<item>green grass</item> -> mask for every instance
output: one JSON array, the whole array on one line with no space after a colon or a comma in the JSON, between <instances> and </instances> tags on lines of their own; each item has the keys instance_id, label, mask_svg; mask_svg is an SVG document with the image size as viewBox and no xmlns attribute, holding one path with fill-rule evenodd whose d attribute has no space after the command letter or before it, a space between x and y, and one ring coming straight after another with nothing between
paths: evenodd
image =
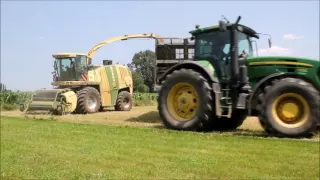
<instances>
[{"instance_id":1,"label":"green grass","mask_svg":"<svg viewBox=\"0 0 320 180\"><path fill-rule=\"evenodd\" d=\"M1 117L1 179L127 179L263 179L319 179L319 142L315 142L299 140L222 135L172 131L153 128L139 128L99 125L77 124L47 120L24 119Z\"/></svg>"}]
</instances>

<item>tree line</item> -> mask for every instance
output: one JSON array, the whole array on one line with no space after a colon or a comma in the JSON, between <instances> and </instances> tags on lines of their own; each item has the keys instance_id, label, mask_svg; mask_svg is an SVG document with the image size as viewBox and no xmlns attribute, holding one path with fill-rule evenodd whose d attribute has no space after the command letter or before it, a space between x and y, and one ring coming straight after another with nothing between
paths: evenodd
<instances>
[{"instance_id":1,"label":"tree line","mask_svg":"<svg viewBox=\"0 0 320 180\"><path fill-rule=\"evenodd\" d=\"M130 69L132 73L133 81L134 86L133 87L134 92L151 92L153 91L154 79L155 78L153 72L156 65L156 53L150 50L146 50L144 51L136 52L132 59L132 62L126 65L130 68Z\"/></svg>"}]
</instances>

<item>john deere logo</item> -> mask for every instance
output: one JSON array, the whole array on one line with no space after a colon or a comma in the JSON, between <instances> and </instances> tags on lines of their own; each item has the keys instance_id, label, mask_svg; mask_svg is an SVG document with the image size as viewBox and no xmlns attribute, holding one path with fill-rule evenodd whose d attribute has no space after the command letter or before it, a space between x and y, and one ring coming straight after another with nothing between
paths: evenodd
<instances>
[{"instance_id":1,"label":"john deere logo","mask_svg":"<svg viewBox=\"0 0 320 180\"><path fill-rule=\"evenodd\" d=\"M304 72L304 73L308 72L308 69L304 68L300 68L296 70L299 72Z\"/></svg>"}]
</instances>

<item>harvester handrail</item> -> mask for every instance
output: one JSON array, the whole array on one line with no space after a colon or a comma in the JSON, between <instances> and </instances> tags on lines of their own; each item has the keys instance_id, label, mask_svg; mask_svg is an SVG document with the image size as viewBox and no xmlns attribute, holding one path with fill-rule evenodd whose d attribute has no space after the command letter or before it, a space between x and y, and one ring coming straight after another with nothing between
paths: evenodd
<instances>
[{"instance_id":1,"label":"harvester handrail","mask_svg":"<svg viewBox=\"0 0 320 180\"><path fill-rule=\"evenodd\" d=\"M97 50L103 46L113 42L121 40L125 40L135 38L149 38L160 39L162 38L158 35L154 33L148 34L144 33L146 34L132 34L120 36L114 37L101 42L97 44L89 50L88 55L89 58L92 58Z\"/></svg>"}]
</instances>

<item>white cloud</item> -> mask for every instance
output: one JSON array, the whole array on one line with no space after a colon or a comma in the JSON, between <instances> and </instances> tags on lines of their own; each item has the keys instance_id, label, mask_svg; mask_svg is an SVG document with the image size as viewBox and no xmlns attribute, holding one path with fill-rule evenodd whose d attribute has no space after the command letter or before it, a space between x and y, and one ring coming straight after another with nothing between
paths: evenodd
<instances>
[{"instance_id":1,"label":"white cloud","mask_svg":"<svg viewBox=\"0 0 320 180\"><path fill-rule=\"evenodd\" d=\"M269 49L259 49L258 53L260 54L258 55L280 55L291 54L292 52L292 50L290 49L277 46L273 46Z\"/></svg>"},{"instance_id":2,"label":"white cloud","mask_svg":"<svg viewBox=\"0 0 320 180\"><path fill-rule=\"evenodd\" d=\"M284 34L283 37L284 39L295 40L302 39L305 37L303 36L298 36L294 34Z\"/></svg>"}]
</instances>

